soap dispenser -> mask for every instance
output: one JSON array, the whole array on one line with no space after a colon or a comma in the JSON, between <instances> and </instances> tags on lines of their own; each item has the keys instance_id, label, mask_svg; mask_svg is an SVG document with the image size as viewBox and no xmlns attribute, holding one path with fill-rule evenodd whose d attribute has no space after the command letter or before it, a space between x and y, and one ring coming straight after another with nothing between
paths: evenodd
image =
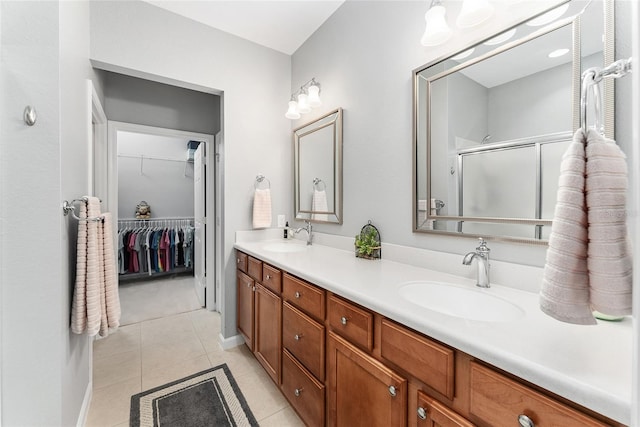
<instances>
[{"instance_id":1,"label":"soap dispenser","mask_svg":"<svg viewBox=\"0 0 640 427\"><path fill-rule=\"evenodd\" d=\"M288 233L289 225L288 220L285 225L283 237L285 238L283 239L288 239Z\"/></svg>"}]
</instances>

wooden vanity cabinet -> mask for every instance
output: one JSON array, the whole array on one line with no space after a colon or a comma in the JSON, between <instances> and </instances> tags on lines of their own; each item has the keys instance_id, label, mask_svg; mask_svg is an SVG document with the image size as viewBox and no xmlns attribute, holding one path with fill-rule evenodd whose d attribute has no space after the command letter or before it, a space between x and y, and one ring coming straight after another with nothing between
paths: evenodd
<instances>
[{"instance_id":1,"label":"wooden vanity cabinet","mask_svg":"<svg viewBox=\"0 0 640 427\"><path fill-rule=\"evenodd\" d=\"M248 348L253 351L254 326L255 322L255 301L254 297L255 283L253 279L239 270L237 272L237 328L243 337Z\"/></svg>"},{"instance_id":2,"label":"wooden vanity cabinet","mask_svg":"<svg viewBox=\"0 0 640 427\"><path fill-rule=\"evenodd\" d=\"M617 423L490 366L472 357L357 304L237 251L238 330L256 357L307 426L453 427L536 426L589 427L622 426Z\"/></svg>"},{"instance_id":3,"label":"wooden vanity cabinet","mask_svg":"<svg viewBox=\"0 0 640 427\"><path fill-rule=\"evenodd\" d=\"M400 427L406 425L407 409L407 380L376 359L334 333L330 331L328 335L327 378L328 408L328 425L349 427L358 426Z\"/></svg>"},{"instance_id":4,"label":"wooden vanity cabinet","mask_svg":"<svg viewBox=\"0 0 640 427\"><path fill-rule=\"evenodd\" d=\"M254 338L254 353L257 359L262 365L266 371L276 384L280 384L281 366L281 337L282 317L281 298L262 285L257 283L255 291L255 315Z\"/></svg>"}]
</instances>

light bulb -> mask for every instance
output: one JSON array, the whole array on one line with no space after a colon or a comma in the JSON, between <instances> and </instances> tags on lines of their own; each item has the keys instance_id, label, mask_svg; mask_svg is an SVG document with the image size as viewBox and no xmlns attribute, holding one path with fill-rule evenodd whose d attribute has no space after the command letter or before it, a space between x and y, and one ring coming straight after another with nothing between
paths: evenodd
<instances>
[{"instance_id":1,"label":"light bulb","mask_svg":"<svg viewBox=\"0 0 640 427\"><path fill-rule=\"evenodd\" d=\"M516 32L516 28L512 29L502 33L497 36L490 39L483 43L485 45L491 46L500 44L510 39L514 36Z\"/></svg>"},{"instance_id":2,"label":"light bulb","mask_svg":"<svg viewBox=\"0 0 640 427\"><path fill-rule=\"evenodd\" d=\"M291 119L298 119L300 118L300 114L297 110L297 105L296 101L292 100L288 102L288 109L285 115L286 118Z\"/></svg>"},{"instance_id":3,"label":"light bulb","mask_svg":"<svg viewBox=\"0 0 640 427\"><path fill-rule=\"evenodd\" d=\"M299 113L304 114L308 113L312 110L308 102L308 98L306 94L301 92L298 96L298 102L297 109Z\"/></svg>"},{"instance_id":4,"label":"light bulb","mask_svg":"<svg viewBox=\"0 0 640 427\"><path fill-rule=\"evenodd\" d=\"M426 27L424 35L422 36L421 43L424 46L436 46L444 43L452 36L452 31L447 24L445 18L446 9L442 5L437 5L430 8L425 14Z\"/></svg>"},{"instance_id":5,"label":"light bulb","mask_svg":"<svg viewBox=\"0 0 640 427\"><path fill-rule=\"evenodd\" d=\"M564 55L568 53L570 50L566 48L562 48L553 51L548 54L548 57L551 58L556 58Z\"/></svg>"},{"instance_id":6,"label":"light bulb","mask_svg":"<svg viewBox=\"0 0 640 427\"><path fill-rule=\"evenodd\" d=\"M460 60L468 57L474 52L475 48L472 48L468 49L451 58L453 60Z\"/></svg>"},{"instance_id":7,"label":"light bulb","mask_svg":"<svg viewBox=\"0 0 640 427\"><path fill-rule=\"evenodd\" d=\"M313 108L319 107L322 103L319 97L319 92L320 88L317 85L313 84L308 88L308 104Z\"/></svg>"},{"instance_id":8,"label":"light bulb","mask_svg":"<svg viewBox=\"0 0 640 427\"><path fill-rule=\"evenodd\" d=\"M486 0L464 0L460 14L458 16L456 23L458 27L462 29L471 28L481 24L491 17L494 11L494 7Z\"/></svg>"},{"instance_id":9,"label":"light bulb","mask_svg":"<svg viewBox=\"0 0 640 427\"><path fill-rule=\"evenodd\" d=\"M554 21L563 15L567 11L569 7L568 3L565 4L554 9L548 12L543 14L538 17L527 22L526 25L531 26L540 26L545 25Z\"/></svg>"}]
</instances>

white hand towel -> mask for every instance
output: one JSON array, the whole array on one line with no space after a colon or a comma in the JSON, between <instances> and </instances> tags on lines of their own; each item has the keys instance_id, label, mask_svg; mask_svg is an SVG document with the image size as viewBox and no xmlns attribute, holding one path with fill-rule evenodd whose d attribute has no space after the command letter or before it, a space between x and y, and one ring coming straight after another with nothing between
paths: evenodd
<instances>
[{"instance_id":1,"label":"white hand towel","mask_svg":"<svg viewBox=\"0 0 640 427\"><path fill-rule=\"evenodd\" d=\"M328 206L327 195L325 190L315 190L314 188L312 198L312 212L328 212ZM312 213L312 219L320 221L328 221L328 215L323 213Z\"/></svg>"},{"instance_id":2,"label":"white hand towel","mask_svg":"<svg viewBox=\"0 0 640 427\"><path fill-rule=\"evenodd\" d=\"M589 282L587 263L588 241L588 227L585 194L585 178L586 162L584 149L586 138L583 131L579 129L575 134L573 140L562 159L557 198L547 252L540 298L540 307L543 312L561 321L578 324L596 324L590 305Z\"/></svg>"},{"instance_id":3,"label":"white hand towel","mask_svg":"<svg viewBox=\"0 0 640 427\"><path fill-rule=\"evenodd\" d=\"M267 228L271 226L272 221L270 189L256 189L254 193L253 210L253 228Z\"/></svg>"},{"instance_id":4,"label":"white hand towel","mask_svg":"<svg viewBox=\"0 0 640 427\"><path fill-rule=\"evenodd\" d=\"M100 273L101 257L101 252L99 246L99 223L96 221L86 221L88 231L87 246L87 267L86 290L86 303L87 331L88 335L93 336L97 334L100 329L102 308L101 299L101 289L104 275ZM89 197L87 204L87 216L90 218L96 218L100 216L100 199L93 197Z\"/></svg>"},{"instance_id":5,"label":"white hand towel","mask_svg":"<svg viewBox=\"0 0 640 427\"><path fill-rule=\"evenodd\" d=\"M587 134L586 162L586 203L588 211L589 236L588 263L591 307L598 312L615 316L632 314L632 260L631 249L626 226L626 211L627 173L626 157L614 141L604 139L597 131L589 130Z\"/></svg>"}]
</instances>

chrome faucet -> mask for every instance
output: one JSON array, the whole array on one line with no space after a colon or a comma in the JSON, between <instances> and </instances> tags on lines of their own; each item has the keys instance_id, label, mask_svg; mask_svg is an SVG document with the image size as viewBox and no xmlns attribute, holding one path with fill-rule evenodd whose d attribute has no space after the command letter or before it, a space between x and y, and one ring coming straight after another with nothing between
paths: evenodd
<instances>
[{"instance_id":1,"label":"chrome faucet","mask_svg":"<svg viewBox=\"0 0 640 427\"><path fill-rule=\"evenodd\" d=\"M305 221L306 226L291 230L296 234L297 234L302 231L306 231L307 233L307 239L306 244L311 246L312 242L312 231L313 231L311 222L309 221Z\"/></svg>"},{"instance_id":2,"label":"chrome faucet","mask_svg":"<svg viewBox=\"0 0 640 427\"><path fill-rule=\"evenodd\" d=\"M477 260L477 281L476 286L484 288L490 288L490 263L489 259L490 251L485 240L483 238L479 238L479 245L474 252L470 252L465 255L462 262L465 265L470 265L475 257Z\"/></svg>"}]
</instances>

